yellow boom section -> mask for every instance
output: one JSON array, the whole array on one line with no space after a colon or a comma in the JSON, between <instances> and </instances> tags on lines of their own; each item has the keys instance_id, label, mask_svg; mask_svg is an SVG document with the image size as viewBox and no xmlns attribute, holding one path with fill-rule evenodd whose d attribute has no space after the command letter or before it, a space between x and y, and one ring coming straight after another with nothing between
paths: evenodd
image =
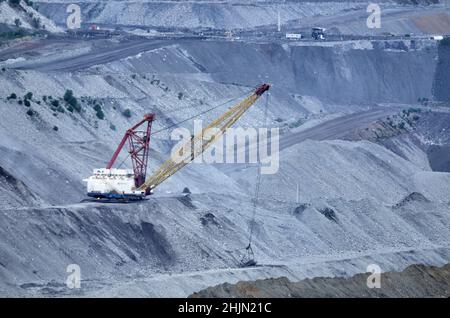
<instances>
[{"instance_id":1,"label":"yellow boom section","mask_svg":"<svg viewBox=\"0 0 450 318\"><path fill-rule=\"evenodd\" d=\"M153 175L149 177L145 183L138 189L143 190L152 190L189 163L202 153L212 144L225 133L225 131L235 123L259 98L259 97L271 87L267 84L263 84L256 89L252 94L234 106L229 109L221 116L204 129L197 135L192 137L191 141L188 142L177 150L180 157L175 160L171 158L164 162ZM209 136L205 140L204 136Z\"/></svg>"}]
</instances>

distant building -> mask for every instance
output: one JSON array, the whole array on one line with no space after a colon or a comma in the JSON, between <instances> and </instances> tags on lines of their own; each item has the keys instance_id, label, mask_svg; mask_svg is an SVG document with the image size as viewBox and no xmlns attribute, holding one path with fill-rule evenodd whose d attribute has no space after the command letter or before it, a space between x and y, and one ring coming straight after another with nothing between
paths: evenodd
<instances>
[{"instance_id":1,"label":"distant building","mask_svg":"<svg viewBox=\"0 0 450 318\"><path fill-rule=\"evenodd\" d=\"M301 39L303 38L302 34L298 33L286 33L286 38L289 39Z\"/></svg>"},{"instance_id":2,"label":"distant building","mask_svg":"<svg viewBox=\"0 0 450 318\"><path fill-rule=\"evenodd\" d=\"M445 38L441 35L435 35L430 38L437 41L440 41L444 39Z\"/></svg>"}]
</instances>

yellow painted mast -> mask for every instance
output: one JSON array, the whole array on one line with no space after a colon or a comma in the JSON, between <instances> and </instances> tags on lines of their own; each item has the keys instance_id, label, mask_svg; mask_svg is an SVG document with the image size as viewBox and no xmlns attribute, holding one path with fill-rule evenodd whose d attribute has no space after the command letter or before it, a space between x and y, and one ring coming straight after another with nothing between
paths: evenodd
<instances>
[{"instance_id":1,"label":"yellow painted mast","mask_svg":"<svg viewBox=\"0 0 450 318\"><path fill-rule=\"evenodd\" d=\"M257 88L254 92L242 101L228 109L225 113L215 120L212 123L202 130L202 132L195 136L188 142L177 150L181 157L186 154L182 160L175 161L171 158L165 161L152 176L150 176L144 184L140 186L139 190L144 190L148 193L185 166L201 154L212 144L222 136L228 128L232 126L260 97L265 92L271 87L267 84L263 84ZM205 140L203 136L207 135L212 137Z\"/></svg>"}]
</instances>

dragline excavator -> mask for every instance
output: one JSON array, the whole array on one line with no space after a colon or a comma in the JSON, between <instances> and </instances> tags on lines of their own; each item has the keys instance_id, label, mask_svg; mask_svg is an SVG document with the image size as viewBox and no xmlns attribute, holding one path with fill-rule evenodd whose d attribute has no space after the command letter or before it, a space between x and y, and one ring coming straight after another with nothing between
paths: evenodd
<instances>
[{"instance_id":1,"label":"dragline excavator","mask_svg":"<svg viewBox=\"0 0 450 318\"><path fill-rule=\"evenodd\" d=\"M146 179L147 168L150 146L150 138L152 134L152 124L155 119L155 114L146 114L140 122L127 130L106 168L94 169L93 175L86 179L87 185L87 195L99 200L103 199L124 201L139 200L153 193L154 189L201 154L220 137L271 87L267 84L263 84L255 89L252 93L243 100L229 109L205 128L198 135L192 136L190 140L174 152L179 154L179 158L169 158L159 167L153 175ZM113 168L119 155L127 143L127 150L132 162L132 169L125 169Z\"/></svg>"}]
</instances>

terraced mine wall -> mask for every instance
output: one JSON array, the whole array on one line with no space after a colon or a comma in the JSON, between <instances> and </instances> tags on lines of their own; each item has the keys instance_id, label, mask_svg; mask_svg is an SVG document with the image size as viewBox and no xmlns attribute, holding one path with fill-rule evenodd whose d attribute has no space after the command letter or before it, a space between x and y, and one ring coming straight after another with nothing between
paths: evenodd
<instances>
[{"instance_id":1,"label":"terraced mine wall","mask_svg":"<svg viewBox=\"0 0 450 318\"><path fill-rule=\"evenodd\" d=\"M370 29L366 27L367 9L368 2L359 0L342 1L189 1L90 1L75 1L81 7L83 28L87 28L91 24L95 23L102 28L106 28L137 31L138 28L143 34L147 31L181 31L190 33L202 30L218 36L224 36L225 30L237 30L248 29L269 30L272 35L277 25L279 11L284 32L285 28L295 30L300 27L304 32L308 32L312 26L319 25L328 29L330 34L365 35L381 34L391 32L398 35L403 35L410 33L418 35L445 34L450 24L449 11L444 8L432 5L439 0L420 0L378 1L383 11L383 29ZM61 0L57 2L40 0L38 4L41 12L55 20L60 26L65 27L67 15L66 11L67 5L73 1Z\"/></svg>"},{"instance_id":2,"label":"terraced mine wall","mask_svg":"<svg viewBox=\"0 0 450 318\"><path fill-rule=\"evenodd\" d=\"M434 98L439 101L450 101L450 38L440 41L438 52L438 62L436 67L436 71L433 88Z\"/></svg>"},{"instance_id":3,"label":"terraced mine wall","mask_svg":"<svg viewBox=\"0 0 450 318\"><path fill-rule=\"evenodd\" d=\"M197 73L208 74L215 82L248 86L254 86L263 81L268 81L274 84L274 90L282 89L285 93L313 96L325 101L343 104L357 103L361 104L380 103L417 103L419 98L432 98L432 86L434 81L438 52L436 41L382 41L378 42L358 41L342 44L319 45L309 44L257 44L238 42L208 41L186 42L166 48L164 52L149 52L136 59L127 61L126 66L132 72ZM105 68L110 71L123 70L124 65L115 62ZM167 55L163 62L161 57L162 53Z\"/></svg>"},{"instance_id":4,"label":"terraced mine wall","mask_svg":"<svg viewBox=\"0 0 450 318\"><path fill-rule=\"evenodd\" d=\"M279 7L285 20L297 19L319 15L326 15L336 13L354 8L364 8L368 5L357 1L333 2L311 1L306 3L290 2L281 5L271 2L266 3L260 2L258 4L233 2L209 2L195 1L191 2L177 1L138 1L130 3L126 1L84 1L76 2L80 6L83 13L83 22L88 23L98 23L104 25L115 25L149 27L176 28L204 28L223 29L248 28L277 23L277 11ZM64 25L67 17L66 8L69 2L60 2L56 3L38 2L39 6L44 14L52 17L57 23Z\"/></svg>"}]
</instances>

